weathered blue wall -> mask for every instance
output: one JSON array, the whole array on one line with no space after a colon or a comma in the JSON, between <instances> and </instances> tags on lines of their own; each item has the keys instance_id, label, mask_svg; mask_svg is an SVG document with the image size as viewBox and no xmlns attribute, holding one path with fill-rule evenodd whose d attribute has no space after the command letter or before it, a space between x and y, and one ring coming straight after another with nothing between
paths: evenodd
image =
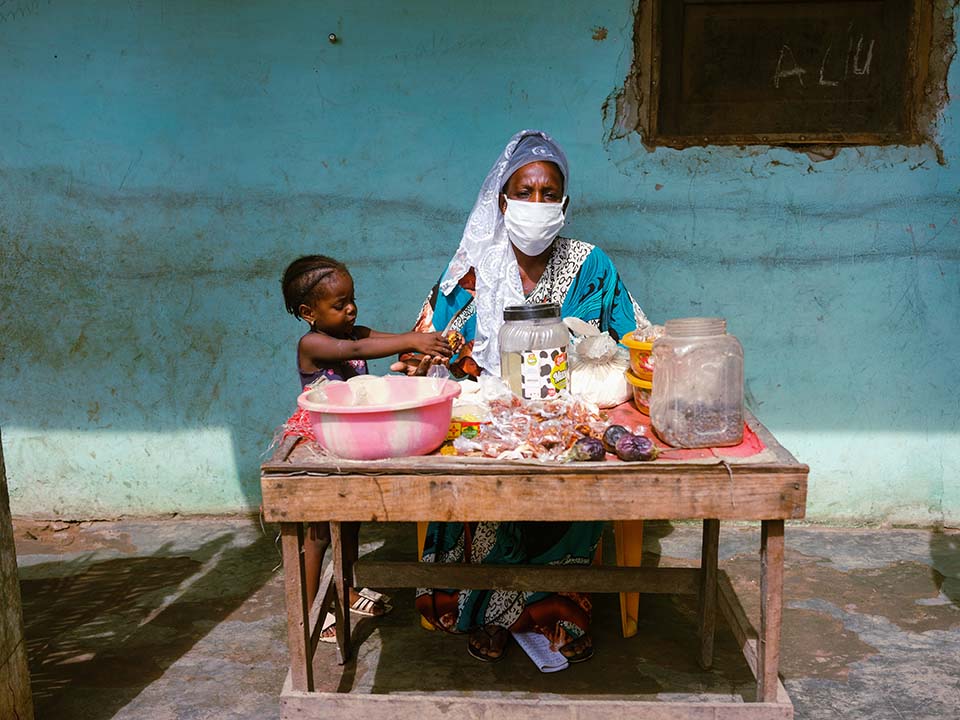
<instances>
[{"instance_id":1,"label":"weathered blue wall","mask_svg":"<svg viewBox=\"0 0 960 720\"><path fill-rule=\"evenodd\" d=\"M725 315L746 349L749 403L790 449L812 466L809 515L820 520L960 521L960 395L955 377L960 353L960 149L957 102L946 105L935 127L944 163L929 146L848 149L826 162L783 149L715 147L647 152L636 137L603 142L611 124L600 108L628 74L632 49L632 2L587 3L309 2L84 2L13 0L0 8L0 416L14 512L90 518L125 513L240 511L258 506L258 464L274 428L295 405L294 343L301 327L283 311L277 279L286 262L302 252L327 252L343 258L355 273L363 323L386 329L406 329L456 243L482 177L510 134L521 127L544 127L564 144L573 166L571 234L606 247L652 320L700 313ZM953 63L948 89L960 96L960 70Z\"/></svg>"}]
</instances>

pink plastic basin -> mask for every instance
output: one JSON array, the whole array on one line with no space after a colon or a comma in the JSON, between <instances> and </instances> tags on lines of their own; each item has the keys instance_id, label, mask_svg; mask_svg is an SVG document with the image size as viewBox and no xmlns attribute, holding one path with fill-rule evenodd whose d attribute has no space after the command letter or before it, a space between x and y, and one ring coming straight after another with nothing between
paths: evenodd
<instances>
[{"instance_id":1,"label":"pink plastic basin","mask_svg":"<svg viewBox=\"0 0 960 720\"><path fill-rule=\"evenodd\" d=\"M458 383L445 379L422 377L386 376L377 387L376 404L357 404L357 395L366 385L344 382L325 383L322 388L306 391L298 397L298 405L307 412L318 444L332 454L345 459L368 460L427 454L433 451L444 441L451 421L453 399L462 392Z\"/></svg>"}]
</instances>

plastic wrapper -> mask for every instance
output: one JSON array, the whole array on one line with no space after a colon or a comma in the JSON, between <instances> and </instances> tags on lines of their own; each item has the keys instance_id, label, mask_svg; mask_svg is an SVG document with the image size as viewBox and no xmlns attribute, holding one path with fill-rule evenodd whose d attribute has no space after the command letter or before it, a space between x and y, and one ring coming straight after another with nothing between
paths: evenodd
<instances>
[{"instance_id":1,"label":"plastic wrapper","mask_svg":"<svg viewBox=\"0 0 960 720\"><path fill-rule=\"evenodd\" d=\"M459 454L475 454L502 459L538 459L544 461L567 461L567 453L578 440L585 437L600 438L607 424L597 408L576 398L565 396L543 401L523 401L509 392L505 397L499 394L488 403L489 409L488 423L483 425L475 438L456 438L452 444Z\"/></svg>"},{"instance_id":2,"label":"plastic wrapper","mask_svg":"<svg viewBox=\"0 0 960 720\"><path fill-rule=\"evenodd\" d=\"M631 395L624 374L630 365L629 352L621 346L606 332L601 332L595 327L577 318L565 318L564 322L574 335L569 353L571 377L570 384L573 393L602 408L613 407L627 401Z\"/></svg>"},{"instance_id":3,"label":"plastic wrapper","mask_svg":"<svg viewBox=\"0 0 960 720\"><path fill-rule=\"evenodd\" d=\"M635 330L632 334L633 339L639 342L647 342L654 341L664 334L664 325L650 325L642 329Z\"/></svg>"}]
</instances>

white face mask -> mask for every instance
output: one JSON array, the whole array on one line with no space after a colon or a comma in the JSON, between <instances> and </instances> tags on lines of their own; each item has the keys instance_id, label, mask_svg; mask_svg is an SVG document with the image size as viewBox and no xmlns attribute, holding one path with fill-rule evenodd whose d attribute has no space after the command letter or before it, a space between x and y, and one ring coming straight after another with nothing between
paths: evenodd
<instances>
[{"instance_id":1,"label":"white face mask","mask_svg":"<svg viewBox=\"0 0 960 720\"><path fill-rule=\"evenodd\" d=\"M511 199L504 196L507 204L504 220L509 239L518 250L528 256L537 256L546 250L557 236L565 222L564 209L566 197L560 203L530 202Z\"/></svg>"}]
</instances>

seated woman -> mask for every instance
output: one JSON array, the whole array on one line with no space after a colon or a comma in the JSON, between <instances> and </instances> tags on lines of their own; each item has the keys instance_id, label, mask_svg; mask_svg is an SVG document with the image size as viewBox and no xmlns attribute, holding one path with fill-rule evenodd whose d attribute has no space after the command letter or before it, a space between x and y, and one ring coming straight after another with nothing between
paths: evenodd
<instances>
[{"instance_id":1,"label":"seated woman","mask_svg":"<svg viewBox=\"0 0 960 720\"><path fill-rule=\"evenodd\" d=\"M456 378L500 372L498 337L505 306L527 303L560 303L562 317L575 316L618 338L638 327L647 327L650 323L626 289L610 258L601 249L582 241L559 236L569 204L569 177L567 160L561 148L544 132L528 130L515 134L497 160L483 184L465 228L459 248L425 302L415 328L419 332L458 331L465 341L449 365ZM591 657L590 600L585 594L504 591L419 589L416 608L434 624L451 631L470 633L468 650L475 658L490 662L501 659L511 630L534 630L543 634L573 663ZM590 564L603 528L603 522L446 522L429 524L423 561L513 564ZM424 373L431 359L405 355L391 369Z\"/></svg>"}]
</instances>

